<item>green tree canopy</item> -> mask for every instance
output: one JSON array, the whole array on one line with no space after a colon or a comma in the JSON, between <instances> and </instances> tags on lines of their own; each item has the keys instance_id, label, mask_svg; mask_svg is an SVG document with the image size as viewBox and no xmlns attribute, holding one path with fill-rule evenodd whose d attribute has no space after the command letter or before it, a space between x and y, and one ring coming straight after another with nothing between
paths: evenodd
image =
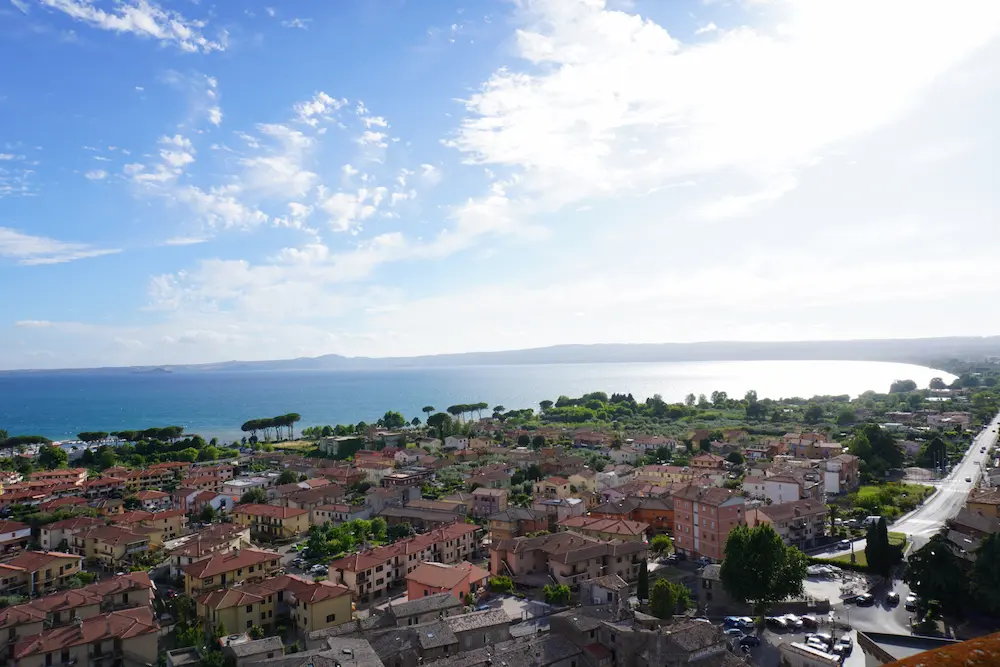
<instances>
[{"instance_id":1,"label":"green tree canopy","mask_svg":"<svg viewBox=\"0 0 1000 667\"><path fill-rule=\"evenodd\" d=\"M689 599L689 594L685 586L671 582L666 578L659 578L653 586L649 596L650 610L653 615L661 619L670 619L678 611L680 607L685 605Z\"/></svg>"},{"instance_id":2,"label":"green tree canopy","mask_svg":"<svg viewBox=\"0 0 1000 667\"><path fill-rule=\"evenodd\" d=\"M885 578L890 575L892 567L896 561L896 550L890 545L888 537L887 524L884 517L868 525L865 553L866 559L870 569L876 574Z\"/></svg>"},{"instance_id":3,"label":"green tree canopy","mask_svg":"<svg viewBox=\"0 0 1000 667\"><path fill-rule=\"evenodd\" d=\"M802 594L804 579L806 575L807 558L799 549L785 545L780 537L768 523L753 527L741 525L733 529L728 536L720 576L727 593L735 599L751 605L756 615L763 615L769 607L790 597Z\"/></svg>"},{"instance_id":4,"label":"green tree canopy","mask_svg":"<svg viewBox=\"0 0 1000 667\"><path fill-rule=\"evenodd\" d=\"M906 570L903 579L924 605L934 601L938 602L945 613L952 614L960 614L965 597L966 585L966 575L965 568L955 546L942 535L934 535L927 544L914 552L908 557Z\"/></svg>"},{"instance_id":5,"label":"green tree canopy","mask_svg":"<svg viewBox=\"0 0 1000 667\"><path fill-rule=\"evenodd\" d=\"M669 535L665 534L658 534L652 538L650 546L654 552L661 553L669 552L673 547L672 541Z\"/></svg>"},{"instance_id":6,"label":"green tree canopy","mask_svg":"<svg viewBox=\"0 0 1000 667\"><path fill-rule=\"evenodd\" d=\"M257 487L247 491L240 497L240 504L267 504L267 492L262 488Z\"/></svg>"},{"instance_id":7,"label":"green tree canopy","mask_svg":"<svg viewBox=\"0 0 1000 667\"><path fill-rule=\"evenodd\" d=\"M66 466L69 458L67 452L60 447L52 445L44 445L39 449L38 458L38 462L41 467L50 470Z\"/></svg>"},{"instance_id":8,"label":"green tree canopy","mask_svg":"<svg viewBox=\"0 0 1000 667\"><path fill-rule=\"evenodd\" d=\"M970 577L970 592L977 607L994 617L1000 616L1000 533L992 533L984 538L976 552L976 559Z\"/></svg>"},{"instance_id":9,"label":"green tree canopy","mask_svg":"<svg viewBox=\"0 0 1000 667\"><path fill-rule=\"evenodd\" d=\"M297 483L299 480L298 475L294 471L288 470L284 470L279 476L276 483L281 485L286 484Z\"/></svg>"},{"instance_id":10,"label":"green tree canopy","mask_svg":"<svg viewBox=\"0 0 1000 667\"><path fill-rule=\"evenodd\" d=\"M647 560L641 560L637 588L637 598L640 600L648 600L650 591L649 588L649 578Z\"/></svg>"}]
</instances>

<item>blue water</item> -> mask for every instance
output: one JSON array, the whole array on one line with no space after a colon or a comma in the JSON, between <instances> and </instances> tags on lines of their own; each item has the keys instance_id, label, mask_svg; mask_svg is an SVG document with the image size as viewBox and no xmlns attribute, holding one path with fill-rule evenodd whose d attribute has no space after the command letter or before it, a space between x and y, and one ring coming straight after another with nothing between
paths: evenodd
<instances>
[{"instance_id":1,"label":"blue water","mask_svg":"<svg viewBox=\"0 0 1000 667\"><path fill-rule=\"evenodd\" d=\"M870 389L885 393L894 379L912 379L924 388L932 377L954 378L940 371L912 365L874 362L812 361L732 362L572 364L399 369L379 371L260 371L155 374L0 374L0 426L12 435L37 434L56 440L73 438L80 431L114 431L177 424L206 437L239 438L239 427L246 419L296 412L302 415L300 426L375 421L388 409L401 411L406 417L423 416L419 408L430 404L441 410L452 404L481 402L513 408L537 407L538 401L593 391L632 393L639 401L658 392L668 401L680 401L688 392L698 394L721 390L740 397L751 388L763 399L824 394L859 394Z\"/></svg>"}]
</instances>

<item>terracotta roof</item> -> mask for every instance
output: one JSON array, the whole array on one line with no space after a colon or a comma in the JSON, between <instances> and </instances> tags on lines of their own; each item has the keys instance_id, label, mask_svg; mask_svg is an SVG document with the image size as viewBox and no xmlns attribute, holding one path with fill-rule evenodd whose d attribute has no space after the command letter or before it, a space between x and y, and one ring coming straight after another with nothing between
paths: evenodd
<instances>
[{"instance_id":1,"label":"terracotta roof","mask_svg":"<svg viewBox=\"0 0 1000 667\"><path fill-rule=\"evenodd\" d=\"M888 664L885 667L991 667L1000 664L1000 632L919 653Z\"/></svg>"},{"instance_id":2,"label":"terracotta roof","mask_svg":"<svg viewBox=\"0 0 1000 667\"><path fill-rule=\"evenodd\" d=\"M992 505L1000 505L1000 489L972 489L968 496L967 502Z\"/></svg>"},{"instance_id":3,"label":"terracotta roof","mask_svg":"<svg viewBox=\"0 0 1000 667\"><path fill-rule=\"evenodd\" d=\"M827 511L825 505L817 500L809 499L803 499L786 503L774 504L759 507L758 510L764 514L773 521L783 521L792 519L797 517L821 515L825 516Z\"/></svg>"},{"instance_id":4,"label":"terracotta roof","mask_svg":"<svg viewBox=\"0 0 1000 667\"><path fill-rule=\"evenodd\" d=\"M40 509L44 510L79 505L83 505L87 504L87 500L83 498L74 496L67 496L65 497L57 498L41 504Z\"/></svg>"},{"instance_id":5,"label":"terracotta roof","mask_svg":"<svg viewBox=\"0 0 1000 667\"><path fill-rule=\"evenodd\" d=\"M47 616L44 610L35 608L30 605L19 605L0 609L0 628L14 627L35 622L43 622Z\"/></svg>"},{"instance_id":6,"label":"terracotta roof","mask_svg":"<svg viewBox=\"0 0 1000 667\"><path fill-rule=\"evenodd\" d=\"M45 631L39 634L28 637L14 645L13 657L18 660L34 655L54 652L74 646L85 645L110 639L126 639L156 632L160 629L149 607L139 607L84 619L80 625L71 625Z\"/></svg>"},{"instance_id":7,"label":"terracotta roof","mask_svg":"<svg viewBox=\"0 0 1000 667\"><path fill-rule=\"evenodd\" d=\"M234 511L234 514L244 514L254 516L277 518L285 519L304 515L308 514L308 510L262 504L246 504L237 506Z\"/></svg>"},{"instance_id":8,"label":"terracotta roof","mask_svg":"<svg viewBox=\"0 0 1000 667\"><path fill-rule=\"evenodd\" d=\"M104 477L96 479L85 481L83 485L87 488L107 486L115 486L119 485L124 486L125 480L113 477Z\"/></svg>"},{"instance_id":9,"label":"terracotta roof","mask_svg":"<svg viewBox=\"0 0 1000 667\"><path fill-rule=\"evenodd\" d=\"M27 572L33 572L42 569L55 560L64 559L72 559L77 561L81 561L83 557L73 554L54 551L45 552L41 551L25 551L3 564L2 567L15 569Z\"/></svg>"},{"instance_id":10,"label":"terracotta roof","mask_svg":"<svg viewBox=\"0 0 1000 667\"><path fill-rule=\"evenodd\" d=\"M7 533L11 533L31 528L28 525L17 521L0 520L0 535Z\"/></svg>"},{"instance_id":11,"label":"terracotta roof","mask_svg":"<svg viewBox=\"0 0 1000 667\"><path fill-rule=\"evenodd\" d=\"M468 579L470 581L480 581L488 577L489 573L467 562L456 565L449 565L433 562L424 562L407 575L404 579L436 588L451 589Z\"/></svg>"},{"instance_id":12,"label":"terracotta roof","mask_svg":"<svg viewBox=\"0 0 1000 667\"><path fill-rule=\"evenodd\" d=\"M678 499L694 501L705 504L719 506L728 501L735 498L741 498L734 491L724 488L708 486L699 486L692 484L676 492L673 496Z\"/></svg>"},{"instance_id":13,"label":"terracotta roof","mask_svg":"<svg viewBox=\"0 0 1000 667\"><path fill-rule=\"evenodd\" d=\"M143 490L138 492L134 495L141 501L152 500L156 500L169 497L169 494L161 491L151 490Z\"/></svg>"},{"instance_id":14,"label":"terracotta roof","mask_svg":"<svg viewBox=\"0 0 1000 667\"><path fill-rule=\"evenodd\" d=\"M568 479L562 477L556 476L552 476L542 480L542 483L547 483L561 486L566 485L570 483Z\"/></svg>"},{"instance_id":15,"label":"terracotta roof","mask_svg":"<svg viewBox=\"0 0 1000 667\"><path fill-rule=\"evenodd\" d=\"M481 487L476 489L472 492L472 496L486 496L507 497L509 492L505 489L497 489Z\"/></svg>"},{"instance_id":16,"label":"terracotta roof","mask_svg":"<svg viewBox=\"0 0 1000 667\"><path fill-rule=\"evenodd\" d=\"M427 533L402 540L392 544L363 552L354 553L346 557L330 563L329 569L355 572L367 570L397 556L419 553L433 544L455 539L476 531L478 527L474 525L462 523L453 523L433 530Z\"/></svg>"},{"instance_id":17,"label":"terracotta roof","mask_svg":"<svg viewBox=\"0 0 1000 667\"><path fill-rule=\"evenodd\" d=\"M125 544L125 545L143 541L149 541L149 537L125 529L118 526L103 526L90 529L79 536L84 539L96 539L115 546Z\"/></svg>"},{"instance_id":18,"label":"terracotta roof","mask_svg":"<svg viewBox=\"0 0 1000 667\"><path fill-rule=\"evenodd\" d=\"M216 610L252 604L263 601L266 597L281 591L288 591L298 600L311 604L325 600L352 594L349 588L328 581L314 582L295 575L287 574L265 579L257 583L244 585L237 588L221 589L205 594L198 599L198 603Z\"/></svg>"},{"instance_id":19,"label":"terracotta roof","mask_svg":"<svg viewBox=\"0 0 1000 667\"><path fill-rule=\"evenodd\" d=\"M276 552L247 548L224 553L219 553L205 560L193 563L184 568L185 575L195 578L205 578L226 572L267 562L273 560L280 560L281 555Z\"/></svg>"},{"instance_id":20,"label":"terracotta roof","mask_svg":"<svg viewBox=\"0 0 1000 667\"><path fill-rule=\"evenodd\" d=\"M580 529L615 535L636 536L642 535L649 527L648 523L619 519L584 516L577 516L565 519L557 524L562 527Z\"/></svg>"},{"instance_id":21,"label":"terracotta roof","mask_svg":"<svg viewBox=\"0 0 1000 667\"><path fill-rule=\"evenodd\" d=\"M118 515L111 518L112 523L121 524L134 523L151 519L154 515L154 513L142 510L133 510Z\"/></svg>"}]
</instances>

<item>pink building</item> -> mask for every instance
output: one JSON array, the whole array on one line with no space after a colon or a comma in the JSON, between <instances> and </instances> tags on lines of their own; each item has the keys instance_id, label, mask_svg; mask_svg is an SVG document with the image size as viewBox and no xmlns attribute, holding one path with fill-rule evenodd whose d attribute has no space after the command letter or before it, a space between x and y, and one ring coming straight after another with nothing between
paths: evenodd
<instances>
[{"instance_id":1,"label":"pink building","mask_svg":"<svg viewBox=\"0 0 1000 667\"><path fill-rule=\"evenodd\" d=\"M675 519L674 544L676 551L681 552L690 558L706 557L713 562L718 562L723 559L726 540L730 531L736 526L744 523L744 498L731 490L712 486L700 486L692 484L674 494L674 513Z\"/></svg>"}]
</instances>

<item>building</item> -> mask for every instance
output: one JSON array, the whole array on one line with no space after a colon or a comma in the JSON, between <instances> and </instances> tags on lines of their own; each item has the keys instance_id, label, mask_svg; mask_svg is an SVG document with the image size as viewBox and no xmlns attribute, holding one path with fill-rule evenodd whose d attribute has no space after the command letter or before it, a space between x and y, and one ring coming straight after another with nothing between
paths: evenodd
<instances>
[{"instance_id":1,"label":"building","mask_svg":"<svg viewBox=\"0 0 1000 667\"><path fill-rule=\"evenodd\" d=\"M635 481L665 487L671 484L690 482L694 477L694 472L688 467L668 465L646 465L635 470Z\"/></svg>"},{"instance_id":2,"label":"building","mask_svg":"<svg viewBox=\"0 0 1000 667\"><path fill-rule=\"evenodd\" d=\"M154 512L171 509L173 504L170 494L156 490L139 490L135 495L141 504L143 509L149 512Z\"/></svg>"},{"instance_id":3,"label":"building","mask_svg":"<svg viewBox=\"0 0 1000 667\"><path fill-rule=\"evenodd\" d=\"M251 536L270 541L294 538L305 534L310 529L309 510L258 504L237 505L233 512L234 519L241 525L251 527Z\"/></svg>"},{"instance_id":4,"label":"building","mask_svg":"<svg viewBox=\"0 0 1000 667\"><path fill-rule=\"evenodd\" d=\"M384 487L411 486L419 488L425 483L434 479L435 474L434 470L426 467L417 466L389 473L381 477L380 485Z\"/></svg>"},{"instance_id":5,"label":"building","mask_svg":"<svg viewBox=\"0 0 1000 667\"><path fill-rule=\"evenodd\" d=\"M187 534L187 518L182 510L176 509L157 512L150 512L138 510L119 514L110 517L111 524L127 529L133 532L148 535L151 547L159 547L167 541Z\"/></svg>"},{"instance_id":6,"label":"building","mask_svg":"<svg viewBox=\"0 0 1000 667\"><path fill-rule=\"evenodd\" d=\"M571 517L584 515L587 510L587 503L583 499L577 498L555 498L551 499L535 499L532 504L532 509L542 512L548 517L550 527L553 527L559 522Z\"/></svg>"},{"instance_id":7,"label":"building","mask_svg":"<svg viewBox=\"0 0 1000 667\"><path fill-rule=\"evenodd\" d=\"M281 566L280 553L252 548L237 548L223 552L215 552L208 558L192 563L184 568L185 594L193 596L218 588L225 588L245 583L255 583L276 574Z\"/></svg>"},{"instance_id":8,"label":"building","mask_svg":"<svg viewBox=\"0 0 1000 667\"><path fill-rule=\"evenodd\" d=\"M53 590L67 586L67 581L82 570L82 557L75 554L53 551L25 551L4 563L0 563L0 595L29 595L44 594Z\"/></svg>"},{"instance_id":9,"label":"building","mask_svg":"<svg viewBox=\"0 0 1000 667\"><path fill-rule=\"evenodd\" d=\"M356 553L330 563L328 579L348 587L356 599L362 603L382 598L390 586L403 583L406 576L426 560L448 564L457 564L472 556L476 546L475 534L478 527L470 524L455 523L392 544Z\"/></svg>"},{"instance_id":10,"label":"building","mask_svg":"<svg viewBox=\"0 0 1000 667\"><path fill-rule=\"evenodd\" d=\"M646 533L649 528L648 524L632 521L626 519L586 516L578 516L569 518L558 523L559 528L607 541L617 540L626 541L645 541Z\"/></svg>"},{"instance_id":11,"label":"building","mask_svg":"<svg viewBox=\"0 0 1000 667\"><path fill-rule=\"evenodd\" d=\"M247 667L250 663L265 662L275 658L279 659L285 657L284 645L280 637L272 636L257 640L251 640L247 633L243 633L235 640L230 636L219 641L223 644L223 652L227 659L237 667Z\"/></svg>"},{"instance_id":12,"label":"building","mask_svg":"<svg viewBox=\"0 0 1000 667\"><path fill-rule=\"evenodd\" d=\"M888 665L892 667L985 667L1000 664L1000 633L995 633L963 641L957 641L933 637L866 632L857 633L857 645L863 651L866 665Z\"/></svg>"},{"instance_id":13,"label":"building","mask_svg":"<svg viewBox=\"0 0 1000 667\"><path fill-rule=\"evenodd\" d=\"M163 545L168 557L171 577L182 577L184 568L193 563L210 558L215 552L227 552L250 545L250 528L231 523L213 524L201 531L168 541Z\"/></svg>"},{"instance_id":14,"label":"building","mask_svg":"<svg viewBox=\"0 0 1000 667\"><path fill-rule=\"evenodd\" d=\"M289 618L301 637L313 631L334 627L352 621L352 605L350 591L345 587L326 581L315 582L293 575L286 574L235 587L217 589L197 597L197 613L209 628L222 626L226 632L245 632L258 625L267 632L273 632L279 619Z\"/></svg>"},{"instance_id":15,"label":"building","mask_svg":"<svg viewBox=\"0 0 1000 667\"><path fill-rule=\"evenodd\" d=\"M786 503L766 505L753 509L746 510L745 521L750 526L769 524L787 545L805 549L817 546L817 541L824 536L827 517L827 510L824 504L811 498Z\"/></svg>"},{"instance_id":16,"label":"building","mask_svg":"<svg viewBox=\"0 0 1000 667\"><path fill-rule=\"evenodd\" d=\"M45 630L38 634L22 637L12 648L11 656L18 667L48 667L54 664L84 667L97 667L104 664L119 665L155 665L158 660L158 633L160 628L149 607L138 607L133 609L115 611L85 619L76 624Z\"/></svg>"},{"instance_id":17,"label":"building","mask_svg":"<svg viewBox=\"0 0 1000 667\"><path fill-rule=\"evenodd\" d=\"M238 501L244 494L253 489L261 489L265 490L274 485L274 479L264 476L254 476L250 477L241 477L223 482L221 486L221 492L232 497Z\"/></svg>"},{"instance_id":18,"label":"building","mask_svg":"<svg viewBox=\"0 0 1000 667\"><path fill-rule=\"evenodd\" d=\"M126 568L130 565L135 557L148 551L150 546L150 535L136 533L119 526L98 526L71 536L70 551L83 557L88 564L100 565L111 572Z\"/></svg>"},{"instance_id":19,"label":"building","mask_svg":"<svg viewBox=\"0 0 1000 667\"><path fill-rule=\"evenodd\" d=\"M501 512L507 508L508 504L508 491L504 489L478 488L472 491L472 515L478 517L487 517Z\"/></svg>"},{"instance_id":20,"label":"building","mask_svg":"<svg viewBox=\"0 0 1000 667\"><path fill-rule=\"evenodd\" d=\"M312 526L320 526L328 522L332 521L336 526L356 519L371 519L371 508L365 505L331 504L333 505L321 505L309 511L309 521Z\"/></svg>"},{"instance_id":21,"label":"building","mask_svg":"<svg viewBox=\"0 0 1000 667\"><path fill-rule=\"evenodd\" d=\"M705 557L714 562L719 562L723 558L726 539L731 529L744 523L744 498L731 490L722 488L691 485L674 494L674 508L675 524L673 537L675 550L691 558Z\"/></svg>"},{"instance_id":22,"label":"building","mask_svg":"<svg viewBox=\"0 0 1000 667\"><path fill-rule=\"evenodd\" d=\"M81 485L87 480L88 472L86 468L75 468L71 469L65 469L45 470L33 472L29 478L33 481L41 481L63 483L68 483L76 485Z\"/></svg>"},{"instance_id":23,"label":"building","mask_svg":"<svg viewBox=\"0 0 1000 667\"><path fill-rule=\"evenodd\" d=\"M674 517L673 502L671 498L635 497L628 497L614 502L610 502L599 505L588 513L588 517L601 517L611 519L623 519L647 524L649 533L672 532L674 528Z\"/></svg>"},{"instance_id":24,"label":"building","mask_svg":"<svg viewBox=\"0 0 1000 667\"><path fill-rule=\"evenodd\" d=\"M112 477L102 477L93 480L89 480L83 483L84 491L84 496L91 499L109 497L113 494L119 494L123 495L126 491L126 480Z\"/></svg>"},{"instance_id":25,"label":"building","mask_svg":"<svg viewBox=\"0 0 1000 667\"><path fill-rule=\"evenodd\" d=\"M749 497L761 500L765 500L773 504L779 504L791 502L802 498L802 489L800 483L794 477L779 475L769 477L753 476L748 475L743 482L743 490Z\"/></svg>"},{"instance_id":26,"label":"building","mask_svg":"<svg viewBox=\"0 0 1000 667\"><path fill-rule=\"evenodd\" d=\"M538 510L526 508L510 507L505 510L489 516L489 536L491 541L496 541L519 537L549 529L549 519L546 513Z\"/></svg>"},{"instance_id":27,"label":"building","mask_svg":"<svg viewBox=\"0 0 1000 667\"><path fill-rule=\"evenodd\" d=\"M980 489L971 489L967 498L966 507L971 512L995 519L1000 518L1000 489L995 488L987 489Z\"/></svg>"},{"instance_id":28,"label":"building","mask_svg":"<svg viewBox=\"0 0 1000 667\"><path fill-rule=\"evenodd\" d=\"M0 520L0 553L6 554L19 551L24 549L31 536L31 527L20 522L7 520Z\"/></svg>"},{"instance_id":29,"label":"building","mask_svg":"<svg viewBox=\"0 0 1000 667\"><path fill-rule=\"evenodd\" d=\"M568 498L572 494L570 481L562 477L554 476L535 482L533 488L535 497L551 499L560 498Z\"/></svg>"},{"instance_id":30,"label":"building","mask_svg":"<svg viewBox=\"0 0 1000 667\"><path fill-rule=\"evenodd\" d=\"M462 436L455 436L447 436L444 440L444 449L464 450L469 447L469 438Z\"/></svg>"},{"instance_id":31,"label":"building","mask_svg":"<svg viewBox=\"0 0 1000 667\"><path fill-rule=\"evenodd\" d=\"M848 454L839 454L822 463L824 489L826 493L834 495L848 493L857 489L860 483L860 457Z\"/></svg>"},{"instance_id":32,"label":"building","mask_svg":"<svg viewBox=\"0 0 1000 667\"><path fill-rule=\"evenodd\" d=\"M705 453L691 458L690 462L690 466L695 472L707 470L714 471L724 470L726 462L722 456L710 453Z\"/></svg>"},{"instance_id":33,"label":"building","mask_svg":"<svg viewBox=\"0 0 1000 667\"><path fill-rule=\"evenodd\" d=\"M405 576L408 600L415 600L419 598L446 592L461 600L484 586L489 576L489 572L464 561L460 563L451 565L433 562L424 562Z\"/></svg>"},{"instance_id":34,"label":"building","mask_svg":"<svg viewBox=\"0 0 1000 667\"><path fill-rule=\"evenodd\" d=\"M494 576L505 575L524 585L542 585L554 582L574 586L585 580L607 575L615 574L628 581L635 581L638 577L640 563L645 561L648 547L642 542L609 543L572 532L561 532L529 538L523 537L500 541L490 545L490 571Z\"/></svg>"}]
</instances>

